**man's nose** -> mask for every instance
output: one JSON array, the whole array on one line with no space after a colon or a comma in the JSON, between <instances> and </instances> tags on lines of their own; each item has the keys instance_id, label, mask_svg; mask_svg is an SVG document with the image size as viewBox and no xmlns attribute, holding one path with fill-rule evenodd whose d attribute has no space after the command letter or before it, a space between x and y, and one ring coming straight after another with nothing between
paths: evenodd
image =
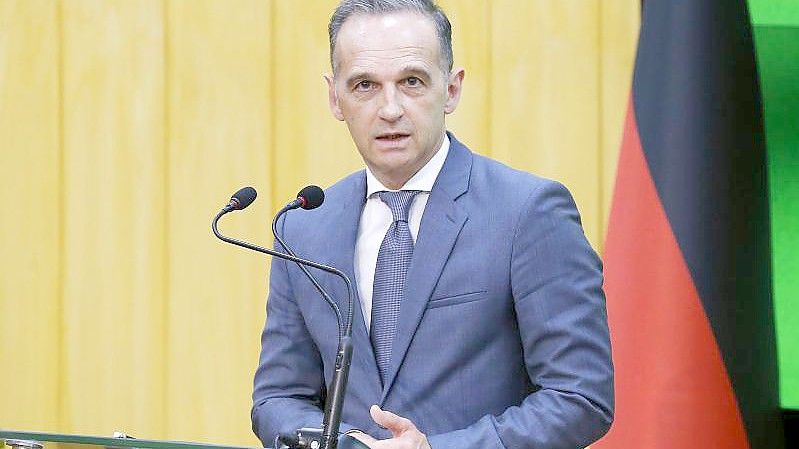
<instances>
[{"instance_id":1,"label":"man's nose","mask_svg":"<svg viewBox=\"0 0 799 449\"><path fill-rule=\"evenodd\" d=\"M384 89L382 97L382 103L378 113L380 118L386 121L393 122L401 118L404 112L401 99L401 94L394 86Z\"/></svg>"}]
</instances>

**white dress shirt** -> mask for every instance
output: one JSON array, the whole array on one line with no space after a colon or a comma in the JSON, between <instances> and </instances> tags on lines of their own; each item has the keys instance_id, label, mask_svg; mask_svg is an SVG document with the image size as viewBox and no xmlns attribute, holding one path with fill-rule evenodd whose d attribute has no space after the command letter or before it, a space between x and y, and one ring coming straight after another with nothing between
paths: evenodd
<instances>
[{"instance_id":1,"label":"white dress shirt","mask_svg":"<svg viewBox=\"0 0 799 449\"><path fill-rule=\"evenodd\" d=\"M393 190L385 187L371 172L367 167L366 171L367 191L367 198L360 219L356 243L354 259L354 266L361 306L367 329L370 330L373 287L378 253L384 237L393 221L393 216L391 210L378 196L376 192ZM439 151L410 179L398 190L417 190L421 192L415 196L409 212L409 228L415 243L423 213L431 191L437 177L444 164L449 148L450 143L449 138L445 135Z\"/></svg>"}]
</instances>

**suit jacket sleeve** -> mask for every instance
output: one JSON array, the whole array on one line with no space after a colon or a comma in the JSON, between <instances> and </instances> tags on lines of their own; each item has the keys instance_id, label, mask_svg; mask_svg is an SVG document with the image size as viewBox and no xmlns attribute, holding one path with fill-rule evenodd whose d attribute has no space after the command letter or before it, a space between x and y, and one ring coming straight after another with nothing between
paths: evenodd
<instances>
[{"instance_id":1,"label":"suit jacket sleeve","mask_svg":"<svg viewBox=\"0 0 799 449\"><path fill-rule=\"evenodd\" d=\"M467 428L442 434L427 436L433 449L459 448L464 449L582 448L601 437L609 428L613 414L613 372L600 261L584 237L576 207L568 191L558 183L547 181L530 194L521 213L513 238L511 265L511 284L527 373L534 389L519 405L510 407L497 416L487 415Z\"/></svg>"},{"instance_id":2,"label":"suit jacket sleeve","mask_svg":"<svg viewBox=\"0 0 799 449\"><path fill-rule=\"evenodd\" d=\"M322 411L325 387L322 360L317 347L308 332L292 292L286 261L274 257L271 267L269 297L267 303L267 322L262 335L260 361L254 380L253 405L251 415L253 430L265 447L271 447L278 433L291 433L302 427L321 427L323 420ZM354 427L341 422L340 431L345 432Z\"/></svg>"}]
</instances>

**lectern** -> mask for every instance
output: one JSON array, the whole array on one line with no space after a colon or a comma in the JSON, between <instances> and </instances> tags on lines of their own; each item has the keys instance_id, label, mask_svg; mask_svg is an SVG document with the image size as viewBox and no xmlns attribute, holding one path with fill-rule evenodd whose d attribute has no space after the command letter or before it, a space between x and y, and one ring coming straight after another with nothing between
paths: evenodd
<instances>
[{"instance_id":1,"label":"lectern","mask_svg":"<svg viewBox=\"0 0 799 449\"><path fill-rule=\"evenodd\" d=\"M139 449L255 449L241 447L178 441L168 441L131 438L124 435L117 437L104 437L47 433L6 430L0 430L0 449L122 449L126 448ZM338 441L338 449L355 449L366 448L363 444L348 435L341 435ZM311 444L307 449L319 449Z\"/></svg>"}]
</instances>

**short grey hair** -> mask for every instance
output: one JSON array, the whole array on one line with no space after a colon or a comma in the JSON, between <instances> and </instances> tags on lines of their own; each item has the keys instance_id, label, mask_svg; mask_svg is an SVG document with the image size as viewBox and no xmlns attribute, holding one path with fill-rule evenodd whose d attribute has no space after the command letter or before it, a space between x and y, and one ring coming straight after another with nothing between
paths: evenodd
<instances>
[{"instance_id":1,"label":"short grey hair","mask_svg":"<svg viewBox=\"0 0 799 449\"><path fill-rule=\"evenodd\" d=\"M416 12L432 20L435 26L440 46L440 56L442 69L446 74L453 69L453 58L451 38L451 23L441 8L432 0L342 0L333 13L328 26L331 64L334 74L337 68L334 58L336 42L339 31L348 18L358 14L371 14L375 15L405 11Z\"/></svg>"}]
</instances>

